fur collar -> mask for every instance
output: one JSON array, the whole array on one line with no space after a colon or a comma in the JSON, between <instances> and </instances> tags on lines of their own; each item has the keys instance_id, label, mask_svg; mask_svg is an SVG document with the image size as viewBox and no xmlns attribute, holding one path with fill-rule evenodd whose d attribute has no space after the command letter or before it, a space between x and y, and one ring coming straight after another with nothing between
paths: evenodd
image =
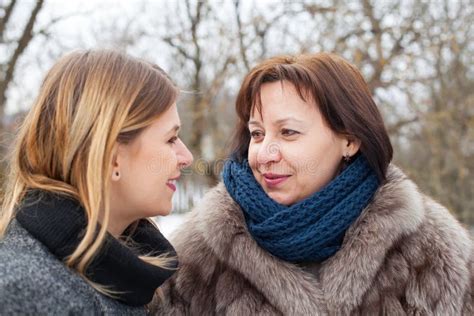
<instances>
[{"instance_id":1,"label":"fur collar","mask_svg":"<svg viewBox=\"0 0 474 316\"><path fill-rule=\"evenodd\" d=\"M390 165L387 174L387 181L379 187L372 202L365 208L361 215L347 231L342 247L335 255L317 266L318 276L313 275L303 268L293 264L282 261L260 248L252 238L247 230L242 211L229 195L222 183L208 193L203 200L190 215L191 219L183 229L190 229L201 238L221 262L238 272L253 284L265 296L268 301L285 315L324 314L336 307L340 311L350 311L360 305L364 295L370 287L385 259L388 251L400 240L416 232L424 222L427 216L425 196L419 192L417 186L411 181L394 165ZM462 253L462 247L471 248L470 240L465 232L456 232L457 226L453 223L455 238L453 245ZM180 245L188 244L193 241L181 239L178 234L174 240L180 254ZM464 251L466 263L469 259L470 251ZM284 292L285 299L281 298Z\"/></svg>"}]
</instances>

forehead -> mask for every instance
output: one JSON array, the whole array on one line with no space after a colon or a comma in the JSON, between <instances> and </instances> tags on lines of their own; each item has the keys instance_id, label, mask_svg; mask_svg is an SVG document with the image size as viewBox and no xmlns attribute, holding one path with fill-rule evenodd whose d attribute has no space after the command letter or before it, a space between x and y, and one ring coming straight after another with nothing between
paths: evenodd
<instances>
[{"instance_id":1,"label":"forehead","mask_svg":"<svg viewBox=\"0 0 474 316\"><path fill-rule=\"evenodd\" d=\"M176 103L174 103L164 112L160 115L150 124L149 128L155 130L168 130L174 126L176 125L180 125L180 120L179 115L177 109Z\"/></svg>"},{"instance_id":2,"label":"forehead","mask_svg":"<svg viewBox=\"0 0 474 316\"><path fill-rule=\"evenodd\" d=\"M301 120L310 118L319 111L316 104L308 93L301 94L292 83L285 81L278 81L276 82L266 83L261 86L260 92L255 103L252 107L250 113L250 119L260 119L271 118L273 120L281 120L290 116Z\"/></svg>"}]
</instances>

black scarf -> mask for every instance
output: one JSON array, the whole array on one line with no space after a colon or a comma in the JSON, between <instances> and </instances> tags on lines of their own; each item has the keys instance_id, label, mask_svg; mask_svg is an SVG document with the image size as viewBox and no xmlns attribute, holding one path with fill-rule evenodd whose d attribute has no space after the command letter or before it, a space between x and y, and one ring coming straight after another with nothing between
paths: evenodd
<instances>
[{"instance_id":1,"label":"black scarf","mask_svg":"<svg viewBox=\"0 0 474 316\"><path fill-rule=\"evenodd\" d=\"M134 245L133 249L126 246L108 233L103 245L86 270L86 276L92 281L104 286L113 291L120 292L114 296L127 305L136 306L143 306L151 301L156 289L175 272L178 264L177 260L173 261L172 267L165 269L147 263L139 259L139 255L155 255L167 253L171 257L176 257L176 253L173 247L165 237L148 220L141 220L136 230L131 234L128 228L123 235L132 238ZM86 226L86 216L83 208L78 201L56 194L39 190L31 190L27 194L17 212L16 219L26 230L49 249L58 259L63 260L75 250L84 234Z\"/></svg>"}]
</instances>

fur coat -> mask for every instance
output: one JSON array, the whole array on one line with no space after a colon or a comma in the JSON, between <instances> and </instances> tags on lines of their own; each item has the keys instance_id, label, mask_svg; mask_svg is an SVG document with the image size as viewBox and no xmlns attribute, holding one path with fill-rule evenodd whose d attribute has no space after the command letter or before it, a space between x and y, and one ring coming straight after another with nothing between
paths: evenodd
<instances>
[{"instance_id":1,"label":"fur coat","mask_svg":"<svg viewBox=\"0 0 474 316\"><path fill-rule=\"evenodd\" d=\"M446 208L419 192L417 186L392 164L387 173L387 181L377 191L372 201L347 231L341 249L332 257L321 263L292 264L278 259L259 247L248 232L242 211L229 195L222 183L207 193L203 200L189 215L188 219L171 240L176 248L180 261L180 270L163 286L164 300L157 307L157 314L175 315L474 315L473 302L473 245L468 233Z\"/></svg>"}]
</instances>

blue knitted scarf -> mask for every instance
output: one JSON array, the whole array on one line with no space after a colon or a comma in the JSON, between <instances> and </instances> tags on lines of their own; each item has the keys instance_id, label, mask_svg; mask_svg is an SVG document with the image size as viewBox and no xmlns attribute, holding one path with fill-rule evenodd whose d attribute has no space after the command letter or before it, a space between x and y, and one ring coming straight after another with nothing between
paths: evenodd
<instances>
[{"instance_id":1,"label":"blue knitted scarf","mask_svg":"<svg viewBox=\"0 0 474 316\"><path fill-rule=\"evenodd\" d=\"M249 232L260 246L275 256L283 260L291 262L321 262L335 254L341 246L345 232L361 213L364 208L368 205L379 185L378 177L363 155L359 155L346 169L322 189L309 197L290 206L284 206L271 199L256 181L246 160L242 164L232 160L227 161L223 170L223 180L229 194L239 204L243 211Z\"/></svg>"}]
</instances>

